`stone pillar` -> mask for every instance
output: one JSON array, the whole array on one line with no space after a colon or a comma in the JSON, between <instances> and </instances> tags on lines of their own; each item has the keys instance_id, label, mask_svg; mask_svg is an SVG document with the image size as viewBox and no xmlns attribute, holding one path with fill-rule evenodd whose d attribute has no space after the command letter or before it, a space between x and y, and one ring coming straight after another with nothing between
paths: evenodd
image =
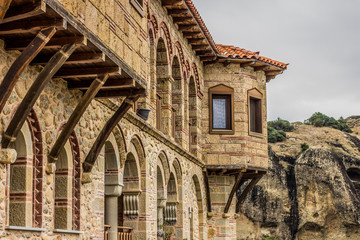
<instances>
[{"instance_id":1,"label":"stone pillar","mask_svg":"<svg viewBox=\"0 0 360 240\"><path fill-rule=\"evenodd\" d=\"M164 210L166 206L166 199L158 199L157 208L157 228L158 232L160 231L164 231ZM157 239L159 240L163 240L164 238L164 236L160 236L158 235Z\"/></svg>"},{"instance_id":2,"label":"stone pillar","mask_svg":"<svg viewBox=\"0 0 360 240\"><path fill-rule=\"evenodd\" d=\"M122 191L122 185L118 184L111 185L109 185L111 184L105 185L105 225L110 225L111 227L109 230L109 240L117 240L118 226L118 197L121 195Z\"/></svg>"},{"instance_id":3,"label":"stone pillar","mask_svg":"<svg viewBox=\"0 0 360 240\"><path fill-rule=\"evenodd\" d=\"M208 221L209 225L208 236L209 239L217 239L236 240L236 220L237 216L235 212L236 208L236 195L233 199L229 209L228 213L224 214L224 210L230 193L234 184L235 180L235 176L217 176L209 175L209 182L210 194L212 205L212 213L208 215Z\"/></svg>"}]
</instances>

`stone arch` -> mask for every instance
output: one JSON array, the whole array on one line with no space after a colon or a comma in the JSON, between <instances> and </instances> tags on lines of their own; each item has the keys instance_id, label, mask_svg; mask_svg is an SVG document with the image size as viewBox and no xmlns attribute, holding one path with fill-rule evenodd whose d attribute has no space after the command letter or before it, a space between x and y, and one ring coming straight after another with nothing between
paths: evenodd
<instances>
[{"instance_id":1,"label":"stone arch","mask_svg":"<svg viewBox=\"0 0 360 240\"><path fill-rule=\"evenodd\" d=\"M187 71L186 67L186 63L182 47L179 41L176 41L175 44L174 44L177 51L177 55L179 56L181 65L181 70L185 72ZM186 76L184 73L184 80L186 77Z\"/></svg>"},{"instance_id":2,"label":"stone arch","mask_svg":"<svg viewBox=\"0 0 360 240\"><path fill-rule=\"evenodd\" d=\"M165 152L163 151L161 151L158 157L158 165L161 165L163 170L164 176L164 181L165 185L169 180L170 176L170 170L169 161L167 156Z\"/></svg>"},{"instance_id":3,"label":"stone arch","mask_svg":"<svg viewBox=\"0 0 360 240\"><path fill-rule=\"evenodd\" d=\"M164 36L166 39L167 47L168 51L168 55L170 59L171 59L171 58L173 54L172 42L170 32L168 28L168 27L164 21L163 20L160 24L160 35Z\"/></svg>"},{"instance_id":4,"label":"stone arch","mask_svg":"<svg viewBox=\"0 0 360 240\"><path fill-rule=\"evenodd\" d=\"M81 165L79 144L75 132L72 133L65 145L61 150L57 162L56 160L55 183L55 216L54 221L55 229L74 230L80 230L80 226L81 190L81 185L80 181L81 177Z\"/></svg>"},{"instance_id":5,"label":"stone arch","mask_svg":"<svg viewBox=\"0 0 360 240\"><path fill-rule=\"evenodd\" d=\"M198 217L199 234L199 238L197 239L204 239L204 224L205 226L204 217L204 200L201 188L202 187L199 180L198 176L195 173L192 178L195 189L196 197L198 212L197 211ZM192 213L195 214L197 213Z\"/></svg>"},{"instance_id":6,"label":"stone arch","mask_svg":"<svg viewBox=\"0 0 360 240\"><path fill-rule=\"evenodd\" d=\"M155 53L156 55L155 42L156 36L154 27L149 28L149 46L150 52L149 61L150 67L149 65L150 71L150 80L149 93L151 102L155 102L156 98L156 77L157 79L156 72L156 67L155 69L156 62L156 58Z\"/></svg>"},{"instance_id":7,"label":"stone arch","mask_svg":"<svg viewBox=\"0 0 360 240\"><path fill-rule=\"evenodd\" d=\"M112 133L114 137L115 141L113 140L112 139L112 143L115 147L116 146L119 157L119 169L123 168L123 164L125 160L126 156L127 148L123 131L119 125L117 125L114 129Z\"/></svg>"},{"instance_id":8,"label":"stone arch","mask_svg":"<svg viewBox=\"0 0 360 240\"><path fill-rule=\"evenodd\" d=\"M150 20L151 24L152 23L154 30L154 32L155 36L156 36L159 30L159 27L157 19L155 16L156 15L151 15Z\"/></svg>"},{"instance_id":9,"label":"stone arch","mask_svg":"<svg viewBox=\"0 0 360 240\"><path fill-rule=\"evenodd\" d=\"M171 84L172 104L172 134L177 143L182 145L184 137L183 135L184 125L184 96L183 94L184 84L181 67L180 66L180 62L177 56L175 55L172 62L172 78L173 80Z\"/></svg>"},{"instance_id":10,"label":"stone arch","mask_svg":"<svg viewBox=\"0 0 360 240\"><path fill-rule=\"evenodd\" d=\"M189 80L188 97L188 105L189 125L189 150L191 153L196 154L198 150L198 133L199 129L198 112L198 97L197 99L195 80L193 76L191 76Z\"/></svg>"},{"instance_id":11,"label":"stone arch","mask_svg":"<svg viewBox=\"0 0 360 240\"><path fill-rule=\"evenodd\" d=\"M198 66L194 63L193 62L191 66L194 74L194 77L196 85L196 93L199 98L202 99L203 95L203 93L201 89L201 84L199 74L197 67Z\"/></svg>"}]
</instances>

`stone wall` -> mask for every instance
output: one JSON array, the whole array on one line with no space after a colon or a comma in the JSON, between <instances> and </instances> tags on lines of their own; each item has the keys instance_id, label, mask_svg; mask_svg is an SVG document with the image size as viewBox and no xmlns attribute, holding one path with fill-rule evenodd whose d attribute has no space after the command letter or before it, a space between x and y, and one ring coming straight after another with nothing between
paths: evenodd
<instances>
[{"instance_id":1,"label":"stone wall","mask_svg":"<svg viewBox=\"0 0 360 240\"><path fill-rule=\"evenodd\" d=\"M206 202L204 189L201 163L194 157L168 139L168 137L132 113L128 113L113 133L118 142L119 160L119 173L122 177L126 161L126 157L129 152L134 152L140 172L138 179L141 189L139 208L139 217L135 220L136 234L137 239L155 239L157 231L157 183L157 166L162 165L166 187L170 174L176 176L179 203L178 204L178 223L175 227L177 236L181 239L186 238L190 231L189 208L196 212L193 222L197 233L196 239L200 239L207 234L206 223ZM34 111L38 118L41 131L43 150L43 194L42 198L43 206L42 224L41 229L13 230L8 230L9 221L8 212L9 199L6 197L10 176L8 164L0 164L1 193L0 200L0 237L5 239L38 237L54 239L59 237L69 239L103 239L105 178L104 170L105 152L103 148L91 173L91 183L81 184L81 210L80 233L73 234L59 233L54 232L54 174L45 172L45 166L47 166L47 156L64 125L80 99L81 91L68 91L66 82L60 79L53 79L48 85L40 96L34 107ZM81 161L84 160L98 134L120 102L116 100L100 101L94 99L74 130L79 144ZM41 69L36 67L27 67L17 83L1 115L0 132L2 136L19 104ZM1 44L0 53L0 80L4 77L9 67L18 55L18 52L6 52ZM161 154L165 157L163 162L158 159ZM31 185L31 179L25 180ZM202 224L198 223L201 218Z\"/></svg>"}]
</instances>

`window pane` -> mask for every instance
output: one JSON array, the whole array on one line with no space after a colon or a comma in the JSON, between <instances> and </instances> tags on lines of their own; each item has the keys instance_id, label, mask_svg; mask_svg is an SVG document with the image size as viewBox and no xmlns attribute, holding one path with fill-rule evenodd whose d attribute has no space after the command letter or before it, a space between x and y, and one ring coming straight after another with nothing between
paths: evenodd
<instances>
[{"instance_id":1,"label":"window pane","mask_svg":"<svg viewBox=\"0 0 360 240\"><path fill-rule=\"evenodd\" d=\"M215 98L217 99L213 99L213 128L220 129L225 129L227 128L226 109L226 100L228 99L220 98Z\"/></svg>"}]
</instances>

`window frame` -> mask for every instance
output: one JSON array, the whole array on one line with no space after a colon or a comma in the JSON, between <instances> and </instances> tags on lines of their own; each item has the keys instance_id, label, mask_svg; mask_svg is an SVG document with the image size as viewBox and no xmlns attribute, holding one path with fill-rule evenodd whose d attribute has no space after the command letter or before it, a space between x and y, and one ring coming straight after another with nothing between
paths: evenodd
<instances>
[{"instance_id":1,"label":"window frame","mask_svg":"<svg viewBox=\"0 0 360 240\"><path fill-rule=\"evenodd\" d=\"M264 137L263 120L263 95L258 89L254 88L249 90L248 91L248 96L247 100L248 110L248 132L250 136L260 137ZM251 123L252 125L251 116L252 115L251 108L251 103L252 99L259 101L259 106L260 110L258 110L258 114L254 113L261 119L258 119L259 123L256 125L260 125L260 128L261 132L253 131L251 129ZM256 119L254 119L254 120L256 124Z\"/></svg>"},{"instance_id":2,"label":"window frame","mask_svg":"<svg viewBox=\"0 0 360 240\"><path fill-rule=\"evenodd\" d=\"M234 135L235 133L234 112L234 89L225 85L221 84L213 87L209 88L209 133L212 134L230 135ZM213 103L214 95L222 96L230 98L227 105L228 111L226 115L227 119L226 119L228 127L228 129L219 129L213 128Z\"/></svg>"},{"instance_id":3,"label":"window frame","mask_svg":"<svg viewBox=\"0 0 360 240\"><path fill-rule=\"evenodd\" d=\"M130 2L131 4L140 15L141 17L145 17L144 6L144 0L140 0L142 1L142 3L139 2L139 0L130 0Z\"/></svg>"}]
</instances>

